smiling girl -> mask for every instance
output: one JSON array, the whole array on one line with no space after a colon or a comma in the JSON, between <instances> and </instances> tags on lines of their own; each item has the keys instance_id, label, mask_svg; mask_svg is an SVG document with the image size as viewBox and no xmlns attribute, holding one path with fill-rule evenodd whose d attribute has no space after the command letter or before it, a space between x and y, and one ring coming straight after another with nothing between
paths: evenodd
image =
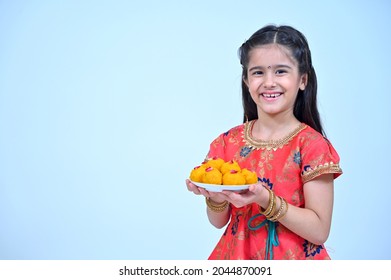
<instances>
[{"instance_id":1,"label":"smiling girl","mask_svg":"<svg viewBox=\"0 0 391 280\"><path fill-rule=\"evenodd\" d=\"M239 55L242 68L242 99L244 111L243 123L220 135L211 143L207 158L219 157L226 161L236 160L241 166L257 173L258 183L250 186L247 192L238 193L233 191L212 192L196 186L186 179L187 189L195 194L205 196L209 221L217 228L225 228L223 235L210 255L208 259L331 259L324 245L330 233L334 195L334 180L343 173L339 165L340 158L323 131L317 105L317 78L312 64L310 51L306 38L297 30L289 26L279 26L269 25L255 32L239 49Z\"/></svg>"}]
</instances>

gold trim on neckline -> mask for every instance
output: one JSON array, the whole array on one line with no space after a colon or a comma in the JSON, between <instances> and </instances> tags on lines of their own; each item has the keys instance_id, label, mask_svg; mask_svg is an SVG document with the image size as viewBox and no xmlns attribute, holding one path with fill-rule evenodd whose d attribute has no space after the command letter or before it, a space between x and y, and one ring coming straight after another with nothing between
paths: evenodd
<instances>
[{"instance_id":1,"label":"gold trim on neckline","mask_svg":"<svg viewBox=\"0 0 391 280\"><path fill-rule=\"evenodd\" d=\"M258 139L254 139L251 134L252 128L256 120L252 120L250 121L245 123L244 128L243 135L244 133L243 138L247 146L257 149L262 149L271 150L271 149L275 151L279 148L281 148L285 145L289 143L298 133L307 127L307 125L303 123L302 123L285 137L277 140L266 140L268 141Z\"/></svg>"}]
</instances>

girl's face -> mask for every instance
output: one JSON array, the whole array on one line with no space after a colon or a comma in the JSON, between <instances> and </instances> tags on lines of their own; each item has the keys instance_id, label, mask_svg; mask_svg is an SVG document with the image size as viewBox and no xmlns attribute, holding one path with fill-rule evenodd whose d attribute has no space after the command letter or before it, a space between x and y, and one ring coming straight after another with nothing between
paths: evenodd
<instances>
[{"instance_id":1,"label":"girl's face","mask_svg":"<svg viewBox=\"0 0 391 280\"><path fill-rule=\"evenodd\" d=\"M249 61L247 73L247 77L244 81L248 87L252 98L257 105L258 115L260 117L265 114L270 115L284 115L293 116L293 108L299 89L304 90L307 82L307 74L300 75L297 62L290 56L290 52L286 47L275 44L270 44L253 48L249 54Z\"/></svg>"}]
</instances>

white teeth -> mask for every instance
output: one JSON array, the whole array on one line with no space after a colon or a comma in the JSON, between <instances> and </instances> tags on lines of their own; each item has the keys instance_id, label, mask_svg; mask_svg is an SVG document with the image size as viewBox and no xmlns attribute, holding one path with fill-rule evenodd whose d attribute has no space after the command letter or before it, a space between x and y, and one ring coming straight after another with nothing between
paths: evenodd
<instances>
[{"instance_id":1,"label":"white teeth","mask_svg":"<svg viewBox=\"0 0 391 280\"><path fill-rule=\"evenodd\" d=\"M262 94L264 97L269 98L275 98L280 96L282 94L279 93L277 94Z\"/></svg>"}]
</instances>

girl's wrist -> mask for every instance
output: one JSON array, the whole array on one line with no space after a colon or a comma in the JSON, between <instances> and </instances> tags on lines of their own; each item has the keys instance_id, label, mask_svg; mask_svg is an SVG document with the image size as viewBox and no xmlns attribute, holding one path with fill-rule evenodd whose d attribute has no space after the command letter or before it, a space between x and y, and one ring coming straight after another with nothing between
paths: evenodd
<instances>
[{"instance_id":1,"label":"girl's wrist","mask_svg":"<svg viewBox=\"0 0 391 280\"><path fill-rule=\"evenodd\" d=\"M271 197L271 195L270 190L269 190L265 187L262 186L262 191L259 199L257 203L260 207L265 209L269 205Z\"/></svg>"},{"instance_id":2,"label":"girl's wrist","mask_svg":"<svg viewBox=\"0 0 391 280\"><path fill-rule=\"evenodd\" d=\"M228 208L229 204L228 201L225 200L225 201L218 203L214 201L209 198L206 197L205 199L208 209L209 209L214 212L220 213L224 211Z\"/></svg>"},{"instance_id":3,"label":"girl's wrist","mask_svg":"<svg viewBox=\"0 0 391 280\"><path fill-rule=\"evenodd\" d=\"M226 200L217 200L213 198L209 198L211 197L208 198L211 203L218 204L224 203Z\"/></svg>"}]
</instances>

